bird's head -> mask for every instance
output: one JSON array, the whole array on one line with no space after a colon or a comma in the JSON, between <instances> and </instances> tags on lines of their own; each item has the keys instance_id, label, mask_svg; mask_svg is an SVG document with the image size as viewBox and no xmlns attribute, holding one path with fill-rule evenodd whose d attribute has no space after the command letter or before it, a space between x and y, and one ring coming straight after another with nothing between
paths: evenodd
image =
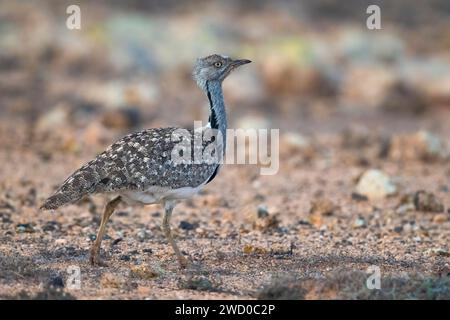
<instances>
[{"instance_id":1,"label":"bird's head","mask_svg":"<svg viewBox=\"0 0 450 320\"><path fill-rule=\"evenodd\" d=\"M215 54L202 58L198 58L193 71L193 76L199 86L204 90L206 90L206 83L209 81L216 81L221 82L229 75L231 71L242 65L247 64L251 62L250 60L242 59L237 59L235 60L228 57L216 54Z\"/></svg>"}]
</instances>

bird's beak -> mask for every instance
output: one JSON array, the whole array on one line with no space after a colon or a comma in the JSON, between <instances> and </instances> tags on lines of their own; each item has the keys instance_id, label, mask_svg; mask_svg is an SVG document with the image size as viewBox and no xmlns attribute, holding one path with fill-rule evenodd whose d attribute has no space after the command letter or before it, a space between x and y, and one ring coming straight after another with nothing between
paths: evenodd
<instances>
[{"instance_id":1,"label":"bird's beak","mask_svg":"<svg viewBox=\"0 0 450 320\"><path fill-rule=\"evenodd\" d=\"M239 59L237 60L233 60L232 65L233 68L236 68L242 65L246 64L251 63L251 60L245 59Z\"/></svg>"}]
</instances>

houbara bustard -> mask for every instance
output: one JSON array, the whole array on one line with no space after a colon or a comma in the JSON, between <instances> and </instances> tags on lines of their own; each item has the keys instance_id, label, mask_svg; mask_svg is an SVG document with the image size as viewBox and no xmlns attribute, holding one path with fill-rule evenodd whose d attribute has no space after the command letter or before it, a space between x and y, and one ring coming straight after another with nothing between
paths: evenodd
<instances>
[{"instance_id":1,"label":"houbara bustard","mask_svg":"<svg viewBox=\"0 0 450 320\"><path fill-rule=\"evenodd\" d=\"M147 205L152 204L162 204L165 210L162 226L164 232L176 255L181 266L185 267L188 261L181 253L171 233L170 220L174 206L178 201L192 197L216 176L221 162L208 159L204 161L179 161L173 157L173 150L181 143L174 137L181 128L169 127L148 129L138 132L129 134L110 146L105 151L70 175L51 197L46 200L40 209L55 209L66 204L73 203L88 195L102 193L111 194L114 198L106 204L96 239L90 251L90 262L95 265L105 265L99 258L99 253L107 222L119 203L123 201L129 204ZM235 60L225 56L216 54L197 59L194 69L193 76L200 88L206 93L210 107L210 115L208 125L200 130L214 130L219 134L211 135L211 140L201 143L200 147L204 150L211 144L215 145L223 157L225 149L227 122L225 107L222 90L222 82L234 69L252 61L243 59ZM197 134L197 130L189 129L188 133L193 136Z\"/></svg>"}]
</instances>

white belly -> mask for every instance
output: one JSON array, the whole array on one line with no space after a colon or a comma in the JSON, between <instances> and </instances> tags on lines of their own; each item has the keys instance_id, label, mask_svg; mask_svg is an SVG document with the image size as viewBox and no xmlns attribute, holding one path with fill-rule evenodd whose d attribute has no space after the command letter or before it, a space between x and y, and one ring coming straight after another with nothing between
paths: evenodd
<instances>
[{"instance_id":1,"label":"white belly","mask_svg":"<svg viewBox=\"0 0 450 320\"><path fill-rule=\"evenodd\" d=\"M120 193L120 194L127 203L132 204L152 204L161 203L166 200L182 200L190 198L199 192L203 188L204 184L202 184L197 187L184 187L176 189L172 189L160 187L152 187L147 190L143 191L124 191Z\"/></svg>"}]
</instances>

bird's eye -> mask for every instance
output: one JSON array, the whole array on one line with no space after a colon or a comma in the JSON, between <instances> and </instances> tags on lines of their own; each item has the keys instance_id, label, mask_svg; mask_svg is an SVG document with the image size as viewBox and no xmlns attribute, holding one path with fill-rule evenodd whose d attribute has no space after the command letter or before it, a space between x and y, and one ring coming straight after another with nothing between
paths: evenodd
<instances>
[{"instance_id":1,"label":"bird's eye","mask_svg":"<svg viewBox=\"0 0 450 320\"><path fill-rule=\"evenodd\" d=\"M214 65L217 69L218 68L222 67L222 62L215 62Z\"/></svg>"}]
</instances>

